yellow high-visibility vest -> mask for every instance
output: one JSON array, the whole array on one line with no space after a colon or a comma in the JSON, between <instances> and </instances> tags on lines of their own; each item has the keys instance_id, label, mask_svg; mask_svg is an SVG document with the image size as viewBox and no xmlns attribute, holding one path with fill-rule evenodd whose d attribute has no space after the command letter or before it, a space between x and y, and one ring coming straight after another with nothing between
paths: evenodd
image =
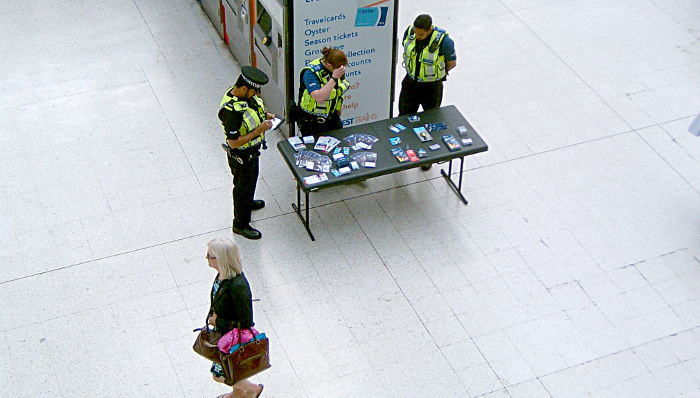
<instances>
[{"instance_id":1,"label":"yellow high-visibility vest","mask_svg":"<svg viewBox=\"0 0 700 398\"><path fill-rule=\"evenodd\" d=\"M241 113L243 117L242 123L238 131L242 137L252 131L266 119L266 113L263 101L260 97L256 95L252 97L255 101L256 105L255 109L249 106L245 100L241 100L234 96L228 95L234 87L230 87L222 99L220 105L222 108ZM264 133L257 137L238 147L239 148L246 148L258 145L264 140ZM222 122L222 126L225 136L227 132Z\"/></svg>"},{"instance_id":2,"label":"yellow high-visibility vest","mask_svg":"<svg viewBox=\"0 0 700 398\"><path fill-rule=\"evenodd\" d=\"M318 103L310 94L307 89L302 90L300 102L299 106L306 112L312 114L324 117L328 116L333 112L342 110L343 94L350 85L343 76L337 82L335 86L331 92L328 100ZM321 63L320 58L310 62L301 72L300 77L303 86L303 74L307 69L312 71L320 81L322 87L330 80L331 76L325 69Z\"/></svg>"},{"instance_id":3,"label":"yellow high-visibility vest","mask_svg":"<svg viewBox=\"0 0 700 398\"><path fill-rule=\"evenodd\" d=\"M432 82L441 80L447 75L445 57L439 53L439 49L442 42L448 34L444 29L433 26L433 30L428 43L423 49L420 54L416 54L416 41L414 28L410 25L407 35L403 42L404 52L404 59L403 64L409 76L419 82ZM417 56L420 60L420 67L416 77L415 73Z\"/></svg>"}]
</instances>

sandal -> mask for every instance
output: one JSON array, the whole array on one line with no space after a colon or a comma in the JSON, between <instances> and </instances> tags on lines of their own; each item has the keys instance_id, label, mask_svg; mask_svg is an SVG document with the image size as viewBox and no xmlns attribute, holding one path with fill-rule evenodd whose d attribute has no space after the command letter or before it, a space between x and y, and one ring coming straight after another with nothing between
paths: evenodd
<instances>
[{"instance_id":1,"label":"sandal","mask_svg":"<svg viewBox=\"0 0 700 398\"><path fill-rule=\"evenodd\" d=\"M260 396L262 393L264 389L264 385L262 384L258 384L261 388L260 392L257 394L255 398L261 397Z\"/></svg>"}]
</instances>

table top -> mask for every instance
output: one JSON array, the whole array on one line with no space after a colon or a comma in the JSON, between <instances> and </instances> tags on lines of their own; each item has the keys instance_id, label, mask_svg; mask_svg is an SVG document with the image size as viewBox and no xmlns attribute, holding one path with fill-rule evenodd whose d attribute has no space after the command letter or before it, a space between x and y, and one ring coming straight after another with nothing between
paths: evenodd
<instances>
[{"instance_id":1,"label":"table top","mask_svg":"<svg viewBox=\"0 0 700 398\"><path fill-rule=\"evenodd\" d=\"M354 170L348 174L336 177L331 173L326 173L329 180L311 185L305 185L302 179L307 176L322 173L318 171L311 171L295 165L294 150L286 139L277 143L277 148L303 190L308 191L327 188L343 184L351 183L412 168L487 151L488 146L462 114L457 109L453 104L442 108L416 113L420 118L420 122L409 122L406 115L332 131L325 134L341 140L349 135L361 133L373 135L379 139L371 149L362 150L377 153L376 168L365 168L361 166L359 170ZM394 147L400 146L405 148L405 144L414 150L424 148L427 152L427 156L415 162L410 161L399 163L390 151ZM420 142L412 127L422 126L428 123L443 123L447 125L447 129L430 132L433 139L427 142ZM473 143L454 152L450 151L442 140L442 135L452 134L461 145L461 138L471 138ZM408 128L397 135L388 128L395 123L399 123ZM460 136L457 130L457 126L465 126L470 130L466 136ZM401 136L401 144L394 146L389 141L389 137ZM440 149L434 151L427 148L434 143L440 144ZM313 150L313 144L306 144L306 150ZM338 146L350 146L343 140ZM358 152L351 149L351 154Z\"/></svg>"}]
</instances>

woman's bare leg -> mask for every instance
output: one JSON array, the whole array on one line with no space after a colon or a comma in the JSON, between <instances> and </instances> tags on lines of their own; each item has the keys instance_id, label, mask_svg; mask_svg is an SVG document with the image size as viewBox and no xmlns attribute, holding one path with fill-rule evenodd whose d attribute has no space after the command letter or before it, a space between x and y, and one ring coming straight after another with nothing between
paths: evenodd
<instances>
[{"instance_id":1,"label":"woman's bare leg","mask_svg":"<svg viewBox=\"0 0 700 398\"><path fill-rule=\"evenodd\" d=\"M255 398L261 391L262 387L259 385L251 382L246 379L238 382L233 385L233 391L231 397L234 398Z\"/></svg>"}]
</instances>

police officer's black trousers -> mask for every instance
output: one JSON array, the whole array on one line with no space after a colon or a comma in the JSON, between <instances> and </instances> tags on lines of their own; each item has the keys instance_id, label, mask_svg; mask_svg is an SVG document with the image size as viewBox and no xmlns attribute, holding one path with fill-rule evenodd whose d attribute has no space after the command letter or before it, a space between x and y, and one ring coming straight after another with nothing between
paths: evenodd
<instances>
[{"instance_id":1,"label":"police officer's black trousers","mask_svg":"<svg viewBox=\"0 0 700 398\"><path fill-rule=\"evenodd\" d=\"M233 192L232 190L234 216L233 225L239 228L244 228L250 226L252 207L259 171L259 157L257 156L250 158L247 156L239 156L243 160L243 164L239 163L234 157L228 155L228 161L233 177Z\"/></svg>"},{"instance_id":2,"label":"police officer's black trousers","mask_svg":"<svg viewBox=\"0 0 700 398\"><path fill-rule=\"evenodd\" d=\"M441 104L443 95L443 81L419 83L413 80L410 76L406 75L402 82L402 86L399 99L399 115L415 114L421 105L424 110L439 108Z\"/></svg>"}]
</instances>

